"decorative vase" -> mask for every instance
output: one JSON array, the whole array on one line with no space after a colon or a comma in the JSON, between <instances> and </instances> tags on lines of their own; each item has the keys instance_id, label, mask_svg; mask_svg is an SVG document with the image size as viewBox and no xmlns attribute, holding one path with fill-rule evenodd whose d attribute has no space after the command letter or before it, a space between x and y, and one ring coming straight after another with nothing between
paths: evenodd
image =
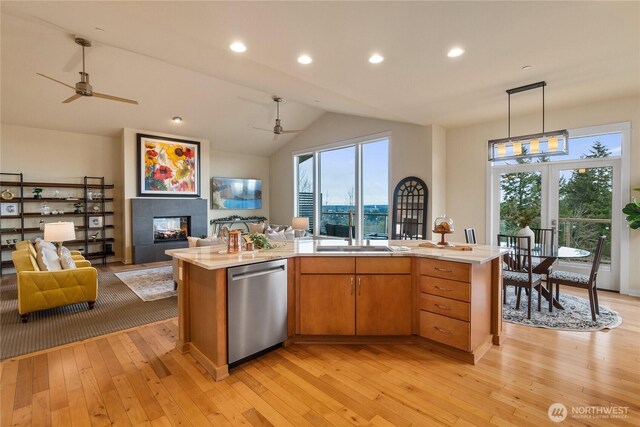
<instances>
[{"instance_id":1,"label":"decorative vase","mask_svg":"<svg viewBox=\"0 0 640 427\"><path fill-rule=\"evenodd\" d=\"M528 225L523 228L522 228L515 234L518 236L529 236L530 238L530 242L534 244L535 235ZM528 247L527 243L521 243L520 247L525 249Z\"/></svg>"}]
</instances>

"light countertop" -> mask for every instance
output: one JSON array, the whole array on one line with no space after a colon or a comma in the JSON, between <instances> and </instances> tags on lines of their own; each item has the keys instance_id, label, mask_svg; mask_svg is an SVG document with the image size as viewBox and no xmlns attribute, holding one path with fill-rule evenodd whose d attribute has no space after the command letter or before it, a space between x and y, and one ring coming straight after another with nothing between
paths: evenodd
<instances>
[{"instance_id":1,"label":"light countertop","mask_svg":"<svg viewBox=\"0 0 640 427\"><path fill-rule=\"evenodd\" d=\"M347 242L340 240L302 240L291 241L272 241L279 246L273 249L244 252L237 254L226 254L226 246L220 245L169 250L164 252L168 255L206 269L211 270L272 260L301 256L341 257L347 256L368 257L404 257L409 256L429 258L473 264L483 264L507 252L495 246L479 245L472 245L473 251L463 251L448 249L419 247L418 245L425 241L415 240L398 240L394 241L378 240L371 240L371 246L389 246L395 249L407 248L410 250L397 250L393 252L317 252L317 246L348 246ZM354 242L358 244L362 242Z\"/></svg>"}]
</instances>

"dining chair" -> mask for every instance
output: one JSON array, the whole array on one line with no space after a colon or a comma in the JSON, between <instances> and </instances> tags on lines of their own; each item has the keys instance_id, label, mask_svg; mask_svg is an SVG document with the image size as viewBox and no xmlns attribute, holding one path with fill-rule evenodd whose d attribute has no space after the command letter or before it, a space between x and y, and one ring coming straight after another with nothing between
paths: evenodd
<instances>
[{"instance_id":1,"label":"dining chair","mask_svg":"<svg viewBox=\"0 0 640 427\"><path fill-rule=\"evenodd\" d=\"M521 236L498 234L497 238L499 246L508 248L509 252L503 255L503 293L506 294L507 286L511 285L515 287L517 293L516 310L520 309L521 293L523 288L527 290L528 303L527 318L531 320L531 313L533 289L541 286L542 276L532 272L531 253L531 236ZM541 292L538 288L538 311L541 311Z\"/></svg>"},{"instance_id":2,"label":"dining chair","mask_svg":"<svg viewBox=\"0 0 640 427\"><path fill-rule=\"evenodd\" d=\"M551 253L554 247L555 239L555 227L550 228L531 228L534 234L534 245L540 248L541 253ZM538 257L534 256L532 262L533 267L535 270L542 261L544 257ZM553 269L553 265L549 265L543 273L546 277L550 273L551 273Z\"/></svg>"},{"instance_id":3,"label":"dining chair","mask_svg":"<svg viewBox=\"0 0 640 427\"><path fill-rule=\"evenodd\" d=\"M599 310L596 282L606 236L600 236L595 250L590 274L586 275L572 272L558 270L551 273L548 276L549 291L552 293L554 283L556 286L556 299L559 299L559 293L560 285L582 288L588 291L592 320L596 322L596 314L600 315ZM554 305L550 303L549 309L552 311Z\"/></svg>"},{"instance_id":4,"label":"dining chair","mask_svg":"<svg viewBox=\"0 0 640 427\"><path fill-rule=\"evenodd\" d=\"M475 228L466 228L464 230L466 241L466 243L471 244L477 244L476 237L476 233Z\"/></svg>"}]
</instances>

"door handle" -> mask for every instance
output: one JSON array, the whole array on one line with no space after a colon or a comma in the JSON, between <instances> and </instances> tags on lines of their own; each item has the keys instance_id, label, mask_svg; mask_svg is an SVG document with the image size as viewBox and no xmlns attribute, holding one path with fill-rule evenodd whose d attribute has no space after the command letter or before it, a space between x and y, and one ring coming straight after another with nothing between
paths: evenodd
<instances>
[{"instance_id":1,"label":"door handle","mask_svg":"<svg viewBox=\"0 0 640 427\"><path fill-rule=\"evenodd\" d=\"M357 286L358 290L358 295L361 295L361 279L362 278L358 277L358 282Z\"/></svg>"},{"instance_id":2,"label":"door handle","mask_svg":"<svg viewBox=\"0 0 640 427\"><path fill-rule=\"evenodd\" d=\"M551 225L555 227L557 225L557 221L558 220L554 219L552 220L551 221Z\"/></svg>"},{"instance_id":3,"label":"door handle","mask_svg":"<svg viewBox=\"0 0 640 427\"><path fill-rule=\"evenodd\" d=\"M350 286L349 284L350 291L350 295L354 295L354 279L352 276L350 279Z\"/></svg>"}]
</instances>

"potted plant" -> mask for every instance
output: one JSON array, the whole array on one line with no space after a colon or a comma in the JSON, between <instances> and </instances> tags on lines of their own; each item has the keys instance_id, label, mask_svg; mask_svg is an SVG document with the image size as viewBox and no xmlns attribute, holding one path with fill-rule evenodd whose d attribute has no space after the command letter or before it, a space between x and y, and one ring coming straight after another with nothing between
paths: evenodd
<instances>
[{"instance_id":1,"label":"potted plant","mask_svg":"<svg viewBox=\"0 0 640 427\"><path fill-rule=\"evenodd\" d=\"M40 199L42 198L41 194L43 190L41 189L43 188L34 188L32 192L34 194L33 198L36 199Z\"/></svg>"},{"instance_id":2,"label":"potted plant","mask_svg":"<svg viewBox=\"0 0 640 427\"><path fill-rule=\"evenodd\" d=\"M633 202L629 203L623 208L622 212L627 215L626 219L631 229L640 229L640 202L633 196ZM634 191L640 191L640 187L634 189Z\"/></svg>"},{"instance_id":3,"label":"potted plant","mask_svg":"<svg viewBox=\"0 0 640 427\"><path fill-rule=\"evenodd\" d=\"M82 213L82 207L83 207L82 203L76 203L73 205L75 208L75 213Z\"/></svg>"}]
</instances>

